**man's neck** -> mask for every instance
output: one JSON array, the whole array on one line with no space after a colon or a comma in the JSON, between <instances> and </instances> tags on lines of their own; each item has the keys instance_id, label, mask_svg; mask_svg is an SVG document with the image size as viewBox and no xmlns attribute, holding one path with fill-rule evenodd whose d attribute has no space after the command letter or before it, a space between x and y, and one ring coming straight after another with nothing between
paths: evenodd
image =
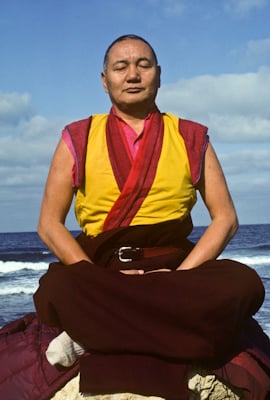
<instances>
[{"instance_id":1,"label":"man's neck","mask_svg":"<svg viewBox=\"0 0 270 400\"><path fill-rule=\"evenodd\" d=\"M113 106L115 112L117 116L123 120L134 129L134 131L138 133L138 135L142 131L144 124L145 119L149 116L149 114L157 109L156 105L155 105L148 109L138 110L138 108L135 110L131 110L130 108L127 110L120 109L118 108L119 107Z\"/></svg>"}]
</instances>

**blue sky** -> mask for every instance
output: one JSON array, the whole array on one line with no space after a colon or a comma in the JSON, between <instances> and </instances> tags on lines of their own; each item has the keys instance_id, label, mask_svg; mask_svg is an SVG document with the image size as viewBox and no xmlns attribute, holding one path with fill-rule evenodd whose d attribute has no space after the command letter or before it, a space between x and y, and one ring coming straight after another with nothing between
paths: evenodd
<instances>
[{"instance_id":1,"label":"blue sky","mask_svg":"<svg viewBox=\"0 0 270 400\"><path fill-rule=\"evenodd\" d=\"M97 1L89 0L11 0L1 3L0 24L0 209L0 231L35 231L43 190L51 158L63 126L74 120L83 118L93 113L107 112L110 106L107 96L103 91L100 79L104 50L117 36L127 33L135 33L143 36L151 42L157 53L162 70L162 86L159 92L157 103L161 111L169 111L185 118L193 119L209 126L209 134L225 173L238 213L241 224L256 223L270 223L269 201L270 191L270 0L122 0L118 1L104 0ZM196 225L206 225L210 219L199 201L192 214ZM67 224L72 230L77 228L72 211Z\"/></svg>"}]
</instances>

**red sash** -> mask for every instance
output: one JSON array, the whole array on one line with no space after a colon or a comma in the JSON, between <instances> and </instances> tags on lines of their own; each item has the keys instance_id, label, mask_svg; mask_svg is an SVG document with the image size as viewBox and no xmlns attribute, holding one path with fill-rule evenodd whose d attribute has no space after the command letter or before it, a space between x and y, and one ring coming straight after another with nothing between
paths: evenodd
<instances>
[{"instance_id":1,"label":"red sash","mask_svg":"<svg viewBox=\"0 0 270 400\"><path fill-rule=\"evenodd\" d=\"M104 231L121 226L128 226L147 195L152 185L155 176L162 147L164 132L164 125L162 116L158 110L151 114L149 123L145 129L140 147L136 156L133 162L130 158L126 148L120 126L115 115L111 110L108 120L106 130L106 136L109 155L116 181L121 192L109 213L104 223L103 230Z\"/></svg>"}]
</instances>

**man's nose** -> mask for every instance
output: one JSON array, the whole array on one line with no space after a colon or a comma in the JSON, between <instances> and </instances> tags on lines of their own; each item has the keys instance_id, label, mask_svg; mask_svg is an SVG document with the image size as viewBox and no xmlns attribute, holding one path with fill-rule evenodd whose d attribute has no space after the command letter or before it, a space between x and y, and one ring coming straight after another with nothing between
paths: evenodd
<instances>
[{"instance_id":1,"label":"man's nose","mask_svg":"<svg viewBox=\"0 0 270 400\"><path fill-rule=\"evenodd\" d=\"M130 81L139 81L140 79L140 74L138 69L136 65L131 65L133 64L129 65L127 73L127 80Z\"/></svg>"}]
</instances>

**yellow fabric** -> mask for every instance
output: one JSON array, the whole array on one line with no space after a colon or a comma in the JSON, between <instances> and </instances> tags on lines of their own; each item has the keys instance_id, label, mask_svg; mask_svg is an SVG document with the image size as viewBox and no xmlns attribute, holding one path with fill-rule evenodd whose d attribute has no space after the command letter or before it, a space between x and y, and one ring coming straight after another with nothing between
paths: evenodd
<instances>
[{"instance_id":1,"label":"yellow fabric","mask_svg":"<svg viewBox=\"0 0 270 400\"><path fill-rule=\"evenodd\" d=\"M171 114L163 114L164 124L164 137L162 150L154 182L147 196L130 225L153 224L165 221L177 219L182 220L189 214L196 201L196 190L192 184L189 164L184 141L178 130L178 117ZM99 114L93 116L87 148L85 179L85 185L78 190L75 205L76 216L79 224L86 234L95 236L101 232L106 217L120 193L112 171L106 143L106 128L107 115Z\"/></svg>"}]
</instances>

